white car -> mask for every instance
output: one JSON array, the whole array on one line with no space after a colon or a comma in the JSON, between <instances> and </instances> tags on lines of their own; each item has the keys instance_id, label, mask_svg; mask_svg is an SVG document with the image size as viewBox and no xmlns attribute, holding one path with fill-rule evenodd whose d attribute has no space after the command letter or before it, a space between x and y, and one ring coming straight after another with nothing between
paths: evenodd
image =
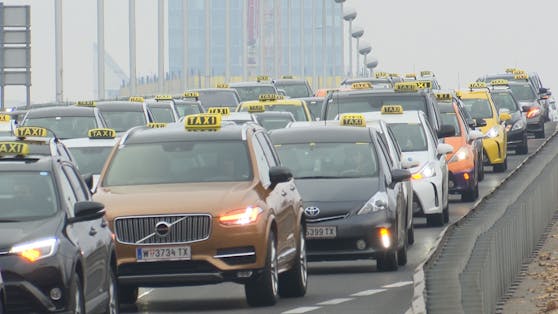
<instances>
[{"instance_id":1,"label":"white car","mask_svg":"<svg viewBox=\"0 0 558 314\"><path fill-rule=\"evenodd\" d=\"M448 169L445 155L455 150L451 145L438 142L438 137L429 124L425 114L420 111L403 111L402 107L397 105L385 105L381 112L365 113L367 121L380 119L385 121L394 135L402 151L403 161L414 163L418 162L418 166L410 168L412 174L413 200L413 212L425 214L429 226L440 226L449 220L448 189ZM439 131L441 138L455 130L449 130L445 126Z\"/></svg>"}]
</instances>

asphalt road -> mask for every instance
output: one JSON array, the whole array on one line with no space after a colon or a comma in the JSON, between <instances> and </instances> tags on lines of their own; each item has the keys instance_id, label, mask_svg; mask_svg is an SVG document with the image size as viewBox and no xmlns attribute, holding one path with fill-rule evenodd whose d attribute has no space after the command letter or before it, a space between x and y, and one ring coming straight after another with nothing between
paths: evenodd
<instances>
[{"instance_id":1,"label":"asphalt road","mask_svg":"<svg viewBox=\"0 0 558 314\"><path fill-rule=\"evenodd\" d=\"M375 261L317 262L309 264L309 285L307 294L304 298L288 299L280 299L276 306L264 308L251 308L246 304L243 286L230 283L209 286L166 288L141 288L139 300L134 307L127 309L126 313L225 313L229 314L246 313L378 313L386 314L393 313L404 313L409 308L413 292L412 287L412 278L415 267L425 260L445 227L434 228L426 226L425 218L415 218L416 243L408 249L408 264L395 272L380 273L376 271ZM511 170L516 168L528 155L515 155L512 151L508 158L508 171L501 173L492 173L492 167L485 167L486 175L484 181L480 183L480 197L484 196L499 185L503 178L507 176ZM465 216L476 203L461 203L458 196L450 196L450 221L454 222ZM529 139L529 152L532 153L542 143L544 139ZM551 135L556 127L556 123L546 123L546 134Z\"/></svg>"}]
</instances>

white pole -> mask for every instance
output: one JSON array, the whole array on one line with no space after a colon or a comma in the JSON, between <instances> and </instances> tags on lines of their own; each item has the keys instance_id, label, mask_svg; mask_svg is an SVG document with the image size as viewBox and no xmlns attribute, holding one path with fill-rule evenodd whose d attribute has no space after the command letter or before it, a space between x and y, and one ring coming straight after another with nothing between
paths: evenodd
<instances>
[{"instance_id":1,"label":"white pole","mask_svg":"<svg viewBox=\"0 0 558 314\"><path fill-rule=\"evenodd\" d=\"M259 3L259 28L260 26L259 35L259 55L259 75L265 75L264 70L265 72L264 65L264 7L263 9L264 3L265 2L261 1Z\"/></svg>"},{"instance_id":2,"label":"white pole","mask_svg":"<svg viewBox=\"0 0 558 314\"><path fill-rule=\"evenodd\" d=\"M360 37L356 38L356 74L358 78L360 75L360 66L359 59L360 61L359 52L359 47Z\"/></svg>"},{"instance_id":3,"label":"white pole","mask_svg":"<svg viewBox=\"0 0 558 314\"><path fill-rule=\"evenodd\" d=\"M158 10L157 8L158 14L158 92L162 93L166 91L164 90L165 84L165 70L164 66L165 56L165 50L164 48L165 44L164 22L165 24L164 14L165 16L164 9L164 0L159 0L158 3Z\"/></svg>"},{"instance_id":4,"label":"white pole","mask_svg":"<svg viewBox=\"0 0 558 314\"><path fill-rule=\"evenodd\" d=\"M183 34L182 40L183 42L183 61L182 68L183 90L187 90L189 85L188 78L189 80L189 61L188 54L189 50L188 39L188 23L189 19L188 12L188 0L183 0L182 18L183 28L182 26Z\"/></svg>"},{"instance_id":5,"label":"white pole","mask_svg":"<svg viewBox=\"0 0 558 314\"><path fill-rule=\"evenodd\" d=\"M288 0L287 5L287 14L288 21L287 19L288 26L287 24L288 32L288 74L292 76L292 0Z\"/></svg>"},{"instance_id":6,"label":"white pole","mask_svg":"<svg viewBox=\"0 0 558 314\"><path fill-rule=\"evenodd\" d=\"M312 85L313 89L317 89L316 75L316 42L315 38L316 30L316 15L315 4L316 0L312 0L312 21L311 34L312 56L313 54L312 63Z\"/></svg>"},{"instance_id":7,"label":"white pole","mask_svg":"<svg viewBox=\"0 0 558 314\"><path fill-rule=\"evenodd\" d=\"M130 96L137 94L136 87L136 80L137 82L136 75L136 44L135 13L136 9L135 8L135 0L129 0L129 67L130 75L129 90Z\"/></svg>"},{"instance_id":8,"label":"white pole","mask_svg":"<svg viewBox=\"0 0 558 314\"><path fill-rule=\"evenodd\" d=\"M211 48L211 1L205 1L205 38L206 36L205 45L205 88L210 88L211 67L210 69L211 61L211 52L210 54Z\"/></svg>"},{"instance_id":9,"label":"white pole","mask_svg":"<svg viewBox=\"0 0 558 314\"><path fill-rule=\"evenodd\" d=\"M274 73L273 75L276 79L278 76L280 71L279 66L279 58L282 54L282 50L279 43L280 41L280 37L282 33L280 29L279 19L280 15L279 4L279 0L275 0L273 4L273 8L274 30L273 34L274 42L274 46L273 44L274 49L273 53L274 59L274 67L273 71Z\"/></svg>"},{"instance_id":10,"label":"white pole","mask_svg":"<svg viewBox=\"0 0 558 314\"><path fill-rule=\"evenodd\" d=\"M305 14L304 5L304 1L300 1L300 7L301 5L300 14L300 64L300 68L301 78L306 79L305 74L306 76L305 69L305 55L306 51L305 46L305 40L304 36L305 32L304 25L305 17L304 12Z\"/></svg>"},{"instance_id":11,"label":"white pole","mask_svg":"<svg viewBox=\"0 0 558 314\"><path fill-rule=\"evenodd\" d=\"M98 83L98 92L97 99L105 99L105 65L104 58L105 54L104 39L104 0L97 0L97 35L98 47L97 51L98 57L97 61Z\"/></svg>"},{"instance_id":12,"label":"white pole","mask_svg":"<svg viewBox=\"0 0 558 314\"><path fill-rule=\"evenodd\" d=\"M326 0L322 0L322 45L321 49L322 59L322 79L321 86L326 86L326 64L329 61L327 57L329 55L330 51L327 47L327 42L326 38L327 30L327 26L326 17L327 19L326 10Z\"/></svg>"},{"instance_id":13,"label":"white pole","mask_svg":"<svg viewBox=\"0 0 558 314\"><path fill-rule=\"evenodd\" d=\"M63 43L62 20L62 4L61 0L55 0L55 63L56 71L55 75L56 87L56 102L63 102Z\"/></svg>"},{"instance_id":14,"label":"white pole","mask_svg":"<svg viewBox=\"0 0 558 314\"><path fill-rule=\"evenodd\" d=\"M225 81L228 82L230 81L230 77L231 51L230 26L230 17L231 15L230 0L225 0L225 4L226 8L225 13L225 42L226 40L225 47Z\"/></svg>"},{"instance_id":15,"label":"white pole","mask_svg":"<svg viewBox=\"0 0 558 314\"><path fill-rule=\"evenodd\" d=\"M247 22L248 14L249 10L247 6L248 4L247 0L243 0L243 11L244 11L242 15L242 33L243 33L242 37L243 61L242 60L243 67L242 72L243 79L245 82L248 78L248 40L247 36L248 36Z\"/></svg>"},{"instance_id":16,"label":"white pole","mask_svg":"<svg viewBox=\"0 0 558 314\"><path fill-rule=\"evenodd\" d=\"M352 49L352 21L349 21L349 33L348 37L349 45L349 75L352 79L353 75L353 71L352 54L353 56Z\"/></svg>"}]
</instances>

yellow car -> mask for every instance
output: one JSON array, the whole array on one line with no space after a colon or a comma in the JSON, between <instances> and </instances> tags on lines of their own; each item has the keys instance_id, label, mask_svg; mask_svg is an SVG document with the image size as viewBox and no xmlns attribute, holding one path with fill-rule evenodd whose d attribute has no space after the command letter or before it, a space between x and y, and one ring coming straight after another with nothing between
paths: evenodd
<instances>
[{"instance_id":1,"label":"yellow car","mask_svg":"<svg viewBox=\"0 0 558 314\"><path fill-rule=\"evenodd\" d=\"M510 113L506 112L498 113L485 83L483 82L476 82L469 84L469 90L460 92L460 97L463 102L466 109L470 114L472 118L476 120L477 124L484 135L483 142L483 149L485 156L485 164L493 166L494 172L503 172L507 170L507 134L504 126L502 122L511 119Z\"/></svg>"},{"instance_id":2,"label":"yellow car","mask_svg":"<svg viewBox=\"0 0 558 314\"><path fill-rule=\"evenodd\" d=\"M312 121L313 119L305 101L300 99L285 99L282 95L270 94L263 94L259 96L258 101L247 101L240 104L237 108L237 112L245 111L251 112L274 111L284 111L292 113L296 121Z\"/></svg>"}]
</instances>

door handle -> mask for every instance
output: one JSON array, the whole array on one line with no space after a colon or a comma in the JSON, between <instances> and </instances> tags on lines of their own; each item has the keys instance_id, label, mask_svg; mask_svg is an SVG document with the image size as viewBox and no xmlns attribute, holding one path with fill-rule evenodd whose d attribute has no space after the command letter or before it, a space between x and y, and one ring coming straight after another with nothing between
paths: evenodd
<instances>
[{"instance_id":1,"label":"door handle","mask_svg":"<svg viewBox=\"0 0 558 314\"><path fill-rule=\"evenodd\" d=\"M281 192L281 196L286 196L287 194L287 192L283 191Z\"/></svg>"},{"instance_id":2,"label":"door handle","mask_svg":"<svg viewBox=\"0 0 558 314\"><path fill-rule=\"evenodd\" d=\"M97 234L97 230L93 227L92 226L89 232L89 235L92 236L96 235Z\"/></svg>"},{"instance_id":3,"label":"door handle","mask_svg":"<svg viewBox=\"0 0 558 314\"><path fill-rule=\"evenodd\" d=\"M101 223L101 227L104 228L106 228L108 224L106 220L104 218Z\"/></svg>"}]
</instances>

